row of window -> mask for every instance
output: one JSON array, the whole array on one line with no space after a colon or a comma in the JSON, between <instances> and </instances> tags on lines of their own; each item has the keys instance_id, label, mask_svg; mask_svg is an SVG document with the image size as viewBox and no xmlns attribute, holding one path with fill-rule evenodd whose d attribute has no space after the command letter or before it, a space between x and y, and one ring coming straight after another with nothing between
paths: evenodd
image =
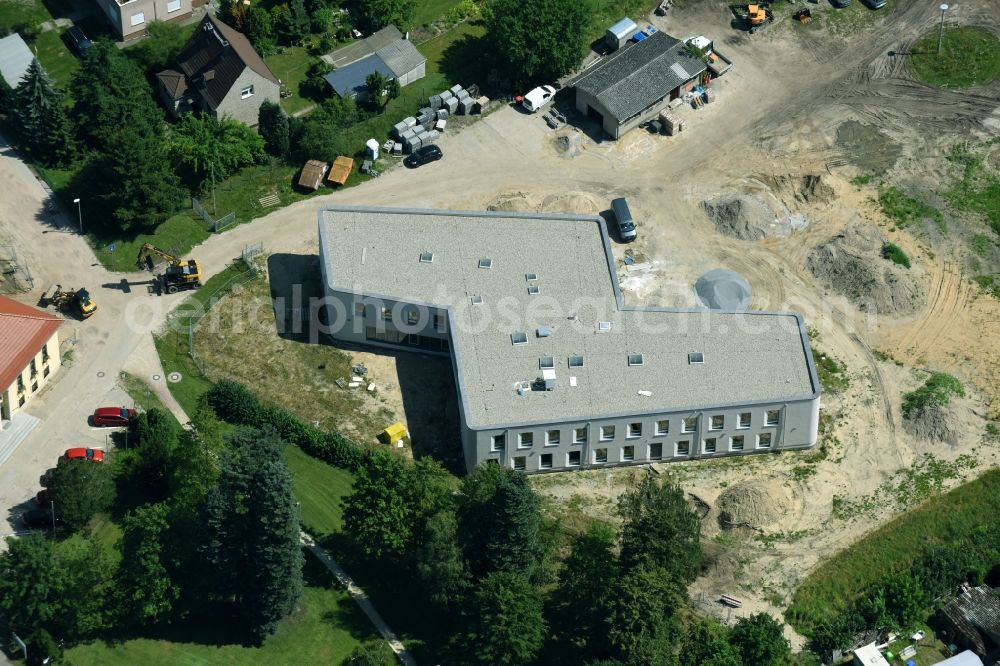
<instances>
[{"instance_id":1,"label":"row of window","mask_svg":"<svg viewBox=\"0 0 1000 666\"><path fill-rule=\"evenodd\" d=\"M434 313L434 329L438 332L442 333L447 332L447 328L445 315L440 313ZM406 324L413 326L418 325L420 320L420 313L415 310L406 310ZM393 322L393 309L390 307L380 307L381 316L384 321ZM359 317L365 317L366 307L364 303L355 303L355 315Z\"/></svg>"},{"instance_id":2,"label":"row of window","mask_svg":"<svg viewBox=\"0 0 1000 666\"><path fill-rule=\"evenodd\" d=\"M551 429L544 432L544 446L555 446L561 444L562 434L561 429ZM599 427L599 442L614 441L616 434L616 425L604 425ZM522 432L517 434L517 449L523 449L534 446L534 432ZM644 425L641 421L627 424L626 439L642 438ZM572 432L572 444L586 444L588 439L588 427L575 427ZM682 418L680 432L685 434L697 431L698 416ZM665 436L670 434L670 419L664 419L654 422L654 436ZM764 414L764 425L769 427L778 426L780 422L780 410L767 410ZM506 446L506 435L502 433L491 436L491 451L495 452L503 450ZM712 415L709 420L709 431L722 431L725 426L725 417L721 415ZM737 417L737 429L749 429L752 425L752 412L742 412Z\"/></svg>"},{"instance_id":3,"label":"row of window","mask_svg":"<svg viewBox=\"0 0 1000 666\"><path fill-rule=\"evenodd\" d=\"M36 360L32 359L29 365L29 374L32 381L31 389L32 393L38 390L37 374L38 375ZM43 377L48 377L50 370L48 365L49 357L47 347L42 347ZM25 391L25 386L22 375L17 375L17 392L22 395ZM24 404L22 396L20 405Z\"/></svg>"},{"instance_id":4,"label":"row of window","mask_svg":"<svg viewBox=\"0 0 1000 666\"><path fill-rule=\"evenodd\" d=\"M682 457L691 455L691 440L680 440L674 443L672 457ZM630 462L636 460L635 445L627 445L620 448L617 459L610 462ZM746 437L742 435L728 437L728 448L722 450L730 452L745 451ZM662 441L648 445L645 460L662 460L664 456ZM609 463L609 448L595 448L591 453L591 464ZM702 442L702 454L714 454L720 452L718 438L705 438ZM581 466L582 452L578 450L565 453L565 467ZM755 449L769 449L772 445L772 433L761 433L756 436ZM554 454L548 453L539 455L538 469L553 469ZM527 470L527 456L515 456L511 458L511 466L517 470Z\"/></svg>"}]
</instances>

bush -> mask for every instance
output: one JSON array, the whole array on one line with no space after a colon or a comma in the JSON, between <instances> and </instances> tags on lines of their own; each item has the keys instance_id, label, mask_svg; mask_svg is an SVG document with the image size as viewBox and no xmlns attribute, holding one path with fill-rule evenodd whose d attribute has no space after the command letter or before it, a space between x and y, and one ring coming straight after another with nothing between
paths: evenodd
<instances>
[{"instance_id":1,"label":"bush","mask_svg":"<svg viewBox=\"0 0 1000 666\"><path fill-rule=\"evenodd\" d=\"M890 242L886 242L882 248L882 257L906 268L909 269L911 265L909 258L900 247Z\"/></svg>"},{"instance_id":2,"label":"bush","mask_svg":"<svg viewBox=\"0 0 1000 666\"><path fill-rule=\"evenodd\" d=\"M240 383L229 380L221 380L208 391L207 397L209 404L220 418L230 423L241 425L258 425L261 420L261 404L256 396Z\"/></svg>"}]
</instances>

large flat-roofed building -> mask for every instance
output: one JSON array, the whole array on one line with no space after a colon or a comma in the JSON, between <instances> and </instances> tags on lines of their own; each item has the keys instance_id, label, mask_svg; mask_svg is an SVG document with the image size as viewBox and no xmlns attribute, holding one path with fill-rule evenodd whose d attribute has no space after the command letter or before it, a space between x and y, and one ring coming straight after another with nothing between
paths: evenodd
<instances>
[{"instance_id":1,"label":"large flat-roofed building","mask_svg":"<svg viewBox=\"0 0 1000 666\"><path fill-rule=\"evenodd\" d=\"M486 459L530 472L581 467L688 459L810 447L817 441L819 387L802 318L795 313L626 307L618 286L610 244L603 219L597 216L329 206L319 212L320 263L327 302L328 331L333 339L450 355L456 380L464 457L470 469Z\"/></svg>"}]
</instances>

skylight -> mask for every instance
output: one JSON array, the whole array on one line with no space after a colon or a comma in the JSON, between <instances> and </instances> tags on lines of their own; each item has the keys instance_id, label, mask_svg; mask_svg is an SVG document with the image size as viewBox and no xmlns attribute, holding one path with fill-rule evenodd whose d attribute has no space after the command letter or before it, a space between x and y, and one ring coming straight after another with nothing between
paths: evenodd
<instances>
[{"instance_id":1,"label":"skylight","mask_svg":"<svg viewBox=\"0 0 1000 666\"><path fill-rule=\"evenodd\" d=\"M527 281L534 281L538 279L538 278L537 274L533 273L527 273L526 272L525 277Z\"/></svg>"},{"instance_id":2,"label":"skylight","mask_svg":"<svg viewBox=\"0 0 1000 666\"><path fill-rule=\"evenodd\" d=\"M602 321L598 323L598 329L601 331L611 331L611 321Z\"/></svg>"},{"instance_id":3,"label":"skylight","mask_svg":"<svg viewBox=\"0 0 1000 666\"><path fill-rule=\"evenodd\" d=\"M581 355L573 355L568 357L568 367L573 368L582 368L584 365L584 357Z\"/></svg>"},{"instance_id":4,"label":"skylight","mask_svg":"<svg viewBox=\"0 0 1000 666\"><path fill-rule=\"evenodd\" d=\"M701 352L693 352L688 354L689 364L704 364L704 354Z\"/></svg>"},{"instance_id":5,"label":"skylight","mask_svg":"<svg viewBox=\"0 0 1000 666\"><path fill-rule=\"evenodd\" d=\"M628 357L628 366L643 366L643 354L629 354Z\"/></svg>"},{"instance_id":6,"label":"skylight","mask_svg":"<svg viewBox=\"0 0 1000 666\"><path fill-rule=\"evenodd\" d=\"M490 269L492 266L492 259L488 257L479 258L478 267L482 269Z\"/></svg>"},{"instance_id":7,"label":"skylight","mask_svg":"<svg viewBox=\"0 0 1000 666\"><path fill-rule=\"evenodd\" d=\"M425 251L420 254L419 259L420 263L431 263L433 260L433 252Z\"/></svg>"},{"instance_id":8,"label":"skylight","mask_svg":"<svg viewBox=\"0 0 1000 666\"><path fill-rule=\"evenodd\" d=\"M521 331L516 331L511 334L512 345L520 345L527 344L528 341L526 332Z\"/></svg>"},{"instance_id":9,"label":"skylight","mask_svg":"<svg viewBox=\"0 0 1000 666\"><path fill-rule=\"evenodd\" d=\"M472 305L481 305L483 304L483 300L482 296L478 295L475 295L471 297L471 301Z\"/></svg>"},{"instance_id":10,"label":"skylight","mask_svg":"<svg viewBox=\"0 0 1000 666\"><path fill-rule=\"evenodd\" d=\"M539 369L554 369L554 358L551 356L543 356L539 358Z\"/></svg>"},{"instance_id":11,"label":"skylight","mask_svg":"<svg viewBox=\"0 0 1000 666\"><path fill-rule=\"evenodd\" d=\"M539 287L536 285L530 285L527 289L529 295L538 295L540 291Z\"/></svg>"}]
</instances>

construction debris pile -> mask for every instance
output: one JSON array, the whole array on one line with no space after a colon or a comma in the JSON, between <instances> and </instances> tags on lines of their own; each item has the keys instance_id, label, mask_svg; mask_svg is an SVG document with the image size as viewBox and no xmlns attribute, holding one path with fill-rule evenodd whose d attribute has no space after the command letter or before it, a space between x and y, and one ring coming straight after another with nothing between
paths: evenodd
<instances>
[{"instance_id":1,"label":"construction debris pile","mask_svg":"<svg viewBox=\"0 0 1000 666\"><path fill-rule=\"evenodd\" d=\"M725 194L702 202L701 206L718 231L724 235L741 240L758 240L766 236L765 229L776 221L774 214L767 204L755 196L742 194Z\"/></svg>"},{"instance_id":2,"label":"construction debris pile","mask_svg":"<svg viewBox=\"0 0 1000 666\"><path fill-rule=\"evenodd\" d=\"M729 529L742 527L758 530L775 523L783 516L780 507L786 503L785 498L775 496L765 485L753 482L743 482L727 488L719 497L716 503L719 513L719 523L722 528Z\"/></svg>"}]
</instances>

